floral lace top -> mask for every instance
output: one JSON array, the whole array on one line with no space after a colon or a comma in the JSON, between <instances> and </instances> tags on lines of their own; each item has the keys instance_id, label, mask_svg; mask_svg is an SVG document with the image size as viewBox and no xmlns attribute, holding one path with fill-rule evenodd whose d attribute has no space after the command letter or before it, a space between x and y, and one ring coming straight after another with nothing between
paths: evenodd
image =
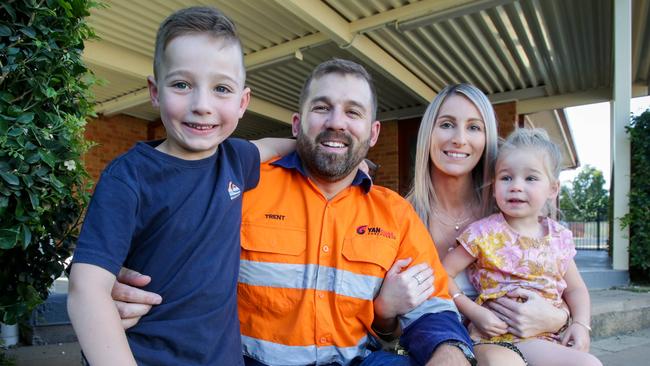
<instances>
[{"instance_id":1,"label":"floral lace top","mask_svg":"<svg viewBox=\"0 0 650 366\"><path fill-rule=\"evenodd\" d=\"M521 235L509 226L502 214L498 213L473 223L466 228L457 240L476 260L468 269L469 279L479 293L476 303L481 304L492 299L496 299L517 288L523 288L536 292L558 307L562 302L562 294L567 285L563 277L576 252L571 232L552 219L542 217L541 221L547 228L547 235L542 238L532 238ZM489 341L517 341L515 336L508 334ZM537 336L546 339L557 340L557 335L546 334Z\"/></svg>"}]
</instances>

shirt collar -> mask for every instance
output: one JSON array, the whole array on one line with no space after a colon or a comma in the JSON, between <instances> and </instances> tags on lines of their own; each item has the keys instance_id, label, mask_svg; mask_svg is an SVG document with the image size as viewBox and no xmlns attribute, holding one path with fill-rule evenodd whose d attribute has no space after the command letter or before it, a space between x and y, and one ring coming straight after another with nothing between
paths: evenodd
<instances>
[{"instance_id":1,"label":"shirt collar","mask_svg":"<svg viewBox=\"0 0 650 366\"><path fill-rule=\"evenodd\" d=\"M291 169L296 170L301 173L304 177L308 177L308 175L304 169L302 162L297 152L295 151L271 163L271 165L282 167L286 169ZM372 181L370 177L364 172L359 169L356 174L351 184L353 186L357 186L361 187L364 193L368 193L372 186Z\"/></svg>"}]
</instances>

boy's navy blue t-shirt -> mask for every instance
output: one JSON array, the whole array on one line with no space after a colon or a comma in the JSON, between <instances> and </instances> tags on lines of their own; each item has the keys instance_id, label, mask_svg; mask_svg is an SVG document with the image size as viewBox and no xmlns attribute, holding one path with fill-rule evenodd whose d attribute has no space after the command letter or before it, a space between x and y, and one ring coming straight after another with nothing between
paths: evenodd
<instances>
[{"instance_id":1,"label":"boy's navy blue t-shirt","mask_svg":"<svg viewBox=\"0 0 650 366\"><path fill-rule=\"evenodd\" d=\"M259 180L260 161L258 149L246 140L228 139L219 145L217 152L211 157L195 161L181 160L154 149L158 142L140 143L110 164L102 174L91 201L72 262L97 265L116 275L123 266L151 276L152 282L143 289L160 294L163 300L126 333L130 347L139 365L243 365L236 294L240 254L240 229L243 192L255 187Z\"/></svg>"}]
</instances>

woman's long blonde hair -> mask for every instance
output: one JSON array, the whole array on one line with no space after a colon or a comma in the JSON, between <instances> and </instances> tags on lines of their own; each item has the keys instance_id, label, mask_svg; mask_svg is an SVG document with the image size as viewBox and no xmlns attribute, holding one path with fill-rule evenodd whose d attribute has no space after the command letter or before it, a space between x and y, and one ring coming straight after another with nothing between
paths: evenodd
<instances>
[{"instance_id":1,"label":"woman's long blonde hair","mask_svg":"<svg viewBox=\"0 0 650 366\"><path fill-rule=\"evenodd\" d=\"M433 163L430 156L431 138L439 110L444 101L451 95L457 94L468 98L478 109L485 125L486 145L480 160L472 171L472 179L475 197L481 208L480 216L487 216L493 212L492 191L492 183L494 175L494 164L497 152L497 143L498 139L496 118L494 110L490 102L484 93L473 85L462 83L448 86L441 90L426 109L419 128L416 150L414 182L407 197L421 219L431 232L430 219L433 209L438 203L431 177L431 172Z\"/></svg>"}]
</instances>

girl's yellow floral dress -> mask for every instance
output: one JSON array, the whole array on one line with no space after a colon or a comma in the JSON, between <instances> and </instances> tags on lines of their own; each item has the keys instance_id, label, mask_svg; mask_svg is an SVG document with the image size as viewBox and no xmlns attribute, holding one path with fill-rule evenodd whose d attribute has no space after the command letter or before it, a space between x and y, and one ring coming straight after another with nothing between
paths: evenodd
<instances>
[{"instance_id":1,"label":"girl's yellow floral dress","mask_svg":"<svg viewBox=\"0 0 650 366\"><path fill-rule=\"evenodd\" d=\"M476 260L468 269L469 279L480 294L476 300L479 305L491 300L496 299L517 288L523 288L536 292L557 306L562 304L562 294L566 286L564 277L571 259L575 256L576 252L571 231L549 218L540 218L540 222L547 227L547 235L542 238L530 238L519 234L509 226L502 214L498 213L473 223L466 228L457 240ZM516 342L522 340L510 333L481 341L496 342ZM544 333L535 337L559 342L559 333Z\"/></svg>"}]
</instances>

